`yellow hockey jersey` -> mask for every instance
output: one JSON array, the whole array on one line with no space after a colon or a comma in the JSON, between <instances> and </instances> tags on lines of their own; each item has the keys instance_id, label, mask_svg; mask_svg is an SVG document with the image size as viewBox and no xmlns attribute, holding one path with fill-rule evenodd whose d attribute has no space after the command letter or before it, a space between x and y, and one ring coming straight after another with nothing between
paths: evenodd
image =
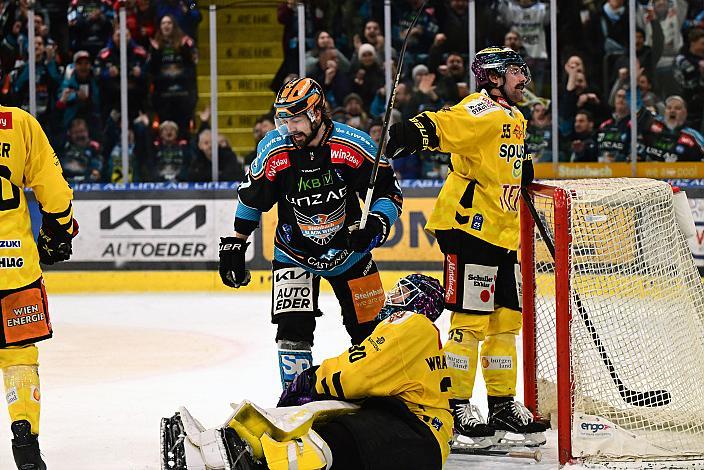
<instances>
[{"instance_id":1,"label":"yellow hockey jersey","mask_svg":"<svg viewBox=\"0 0 704 470\"><path fill-rule=\"evenodd\" d=\"M397 312L379 324L370 335L360 345L354 346L340 356L324 360L316 372L316 392L341 399L350 400L372 397L394 397L399 399L428 426L439 443L444 464L450 450L449 444L453 431L453 422L449 404L451 384L437 328L429 319L422 315L409 312Z\"/></svg>"},{"instance_id":2,"label":"yellow hockey jersey","mask_svg":"<svg viewBox=\"0 0 704 470\"><path fill-rule=\"evenodd\" d=\"M25 187L32 188L38 202L45 213L72 232L72 191L62 175L62 170L58 159L39 123L32 115L18 108L0 106L0 290L16 289L27 285L37 280L41 275L38 253L32 232L30 216L24 191Z\"/></svg>"},{"instance_id":3,"label":"yellow hockey jersey","mask_svg":"<svg viewBox=\"0 0 704 470\"><path fill-rule=\"evenodd\" d=\"M495 101L483 91L468 96L450 109L424 113L435 124L440 147L431 149L451 153L450 171L437 199L432 213L425 228L432 234L437 230L460 229L491 244L517 251L519 228L519 200L523 160L531 157L525 153L524 141L527 123L521 112L515 107L505 107Z\"/></svg>"}]
</instances>

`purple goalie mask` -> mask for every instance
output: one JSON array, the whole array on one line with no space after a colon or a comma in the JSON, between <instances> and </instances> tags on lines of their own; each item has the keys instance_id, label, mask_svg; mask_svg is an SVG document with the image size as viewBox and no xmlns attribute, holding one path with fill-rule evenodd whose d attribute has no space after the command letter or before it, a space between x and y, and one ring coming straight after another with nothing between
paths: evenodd
<instances>
[{"instance_id":1,"label":"purple goalie mask","mask_svg":"<svg viewBox=\"0 0 704 470\"><path fill-rule=\"evenodd\" d=\"M438 280L432 277L421 274L412 274L399 280L395 286L386 295L386 299L385 304L376 318L382 320L386 318L394 312L403 311L410 311L422 314L434 322L441 314L444 309L444 289Z\"/></svg>"}]
</instances>

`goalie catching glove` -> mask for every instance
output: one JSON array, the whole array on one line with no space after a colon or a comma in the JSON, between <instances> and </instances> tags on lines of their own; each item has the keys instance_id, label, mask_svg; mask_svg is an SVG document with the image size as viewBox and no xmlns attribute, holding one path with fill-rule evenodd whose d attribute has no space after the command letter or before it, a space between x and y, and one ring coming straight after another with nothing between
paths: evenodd
<instances>
[{"instance_id":1,"label":"goalie catching glove","mask_svg":"<svg viewBox=\"0 0 704 470\"><path fill-rule=\"evenodd\" d=\"M249 244L246 240L236 237L221 237L219 248L219 274L224 285L234 288L245 286L250 282L251 278L249 270L245 269L245 256L246 250Z\"/></svg>"},{"instance_id":2,"label":"goalie catching glove","mask_svg":"<svg viewBox=\"0 0 704 470\"><path fill-rule=\"evenodd\" d=\"M350 250L361 253L368 253L374 248L382 245L387 239L389 232L389 226L388 219L382 214L374 212L369 212L366 224L363 230L359 228L361 221L357 221L352 225L348 227L349 233L347 241L347 246Z\"/></svg>"},{"instance_id":3,"label":"goalie catching glove","mask_svg":"<svg viewBox=\"0 0 704 470\"><path fill-rule=\"evenodd\" d=\"M69 260L72 254L72 240L78 233L79 229L77 221L73 217L67 225L71 228L71 232L67 231L66 227L60 225L58 221L44 212L42 224L37 241L37 247L41 264L51 265L55 263Z\"/></svg>"}]
</instances>

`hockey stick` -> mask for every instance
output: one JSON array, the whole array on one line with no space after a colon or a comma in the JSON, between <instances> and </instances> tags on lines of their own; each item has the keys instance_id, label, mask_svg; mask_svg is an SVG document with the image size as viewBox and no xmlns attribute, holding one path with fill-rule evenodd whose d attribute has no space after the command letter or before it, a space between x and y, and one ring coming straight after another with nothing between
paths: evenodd
<instances>
[{"instance_id":1,"label":"hockey stick","mask_svg":"<svg viewBox=\"0 0 704 470\"><path fill-rule=\"evenodd\" d=\"M393 84L390 97L387 104L384 116L381 134L380 143L377 149L365 199L364 205L361 216L359 227L360 230L365 228L371 204L374 189L377 177L378 168L385 145L391 113L395 101L396 91L403 67L403 61L410 33L424 9L428 0L425 0L417 11L405 37L399 57L399 62L397 68L397 72Z\"/></svg>"},{"instance_id":2,"label":"hockey stick","mask_svg":"<svg viewBox=\"0 0 704 470\"><path fill-rule=\"evenodd\" d=\"M492 456L518 458L523 458L532 459L536 462L540 462L542 459L542 454L540 450L518 450L495 448L479 448L468 446L456 442L451 445L451 454L471 455Z\"/></svg>"},{"instance_id":3,"label":"hockey stick","mask_svg":"<svg viewBox=\"0 0 704 470\"><path fill-rule=\"evenodd\" d=\"M586 309L582 303L579 294L574 290L573 298L582 319L589 332L603 362L609 371L610 376L613 382L617 387L621 398L627 403L635 406L644 407L657 407L666 405L671 402L671 394L665 390L654 390L642 392L637 392L626 387L620 378L598 334L596 328L592 322ZM521 190L522 197L552 257L553 261L555 260L555 248L546 228L538 214L531 197L527 190L524 186Z\"/></svg>"}]
</instances>

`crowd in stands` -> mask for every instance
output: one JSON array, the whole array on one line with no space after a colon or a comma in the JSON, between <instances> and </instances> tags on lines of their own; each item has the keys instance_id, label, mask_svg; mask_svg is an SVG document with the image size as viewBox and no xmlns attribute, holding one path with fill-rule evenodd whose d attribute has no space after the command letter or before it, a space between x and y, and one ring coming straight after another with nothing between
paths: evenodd
<instances>
[{"instance_id":1,"label":"crowd in stands","mask_svg":"<svg viewBox=\"0 0 704 470\"><path fill-rule=\"evenodd\" d=\"M551 87L558 86L558 162L624 162L630 158L630 105L628 1L636 1L637 110L638 161L703 161L704 139L701 133L704 108L704 0L558 0L558 83L550 84L549 31L549 2L533 0L489 0L476 3L477 50L494 44L512 48L525 58L533 75L529 90L519 107L529 121L526 144L535 161L553 161ZM318 80L325 89L332 118L367 131L378 125L385 109L384 72L383 2L344 0L332 2L313 0L306 11L307 65L306 74ZM426 111L454 105L469 94L468 19L468 0L431 0L426 4L415 27L408 29L423 0L399 0L392 2L392 58L395 64L405 36L410 35L391 122ZM283 46L286 58L272 86L272 90L297 71L297 13L294 0L280 4L277 17L284 26ZM393 162L401 178L443 177L447 156L428 151L408 159Z\"/></svg>"},{"instance_id":2,"label":"crowd in stands","mask_svg":"<svg viewBox=\"0 0 704 470\"><path fill-rule=\"evenodd\" d=\"M37 116L58 152L67 178L74 182L155 181L210 181L213 138L207 109L196 116L197 99L198 25L203 15L195 0L44 0L35 4ZM549 29L549 2L534 0L488 0L476 2L477 50L494 44L509 47L524 55L533 76L525 101L518 104L528 120L526 147L536 161L552 161L553 119L558 119L559 162L617 162L629 159L631 125L628 56L628 1L636 2L637 107L638 157L641 161L701 161L704 157L703 119L704 109L704 0L558 0L558 83L550 84ZM324 86L330 118L369 132L378 143L386 101L384 62L383 2L372 0L305 0L306 74ZM422 0L392 0L391 58L395 66L405 37L408 44L391 123L423 111L452 106L473 91L469 89L468 0L428 0L415 27L409 28ZM29 91L27 0L0 0L0 66L3 72L0 90L3 103L28 109ZM283 26L283 61L270 86L273 91L298 74L298 24L296 0L284 0L277 5L278 20ZM127 14L129 133L130 175L122 173L120 126L120 64L118 10L124 4ZM448 156L429 151L393 163L401 179L444 177ZM220 180L239 181L256 154L236 155L227 139L218 135ZM252 132L256 143L275 126L271 114L258 118ZM559 116L553 116L550 100L552 86L558 86Z\"/></svg>"},{"instance_id":3,"label":"crowd in stands","mask_svg":"<svg viewBox=\"0 0 704 470\"><path fill-rule=\"evenodd\" d=\"M208 125L210 116L206 109L197 120L194 115L198 98L196 68L198 59L197 34L202 15L195 1L173 0L45 0L35 3L34 33L35 37L37 117L58 153L66 178L72 183L125 181L122 169L120 111L121 106L120 67L119 7L126 7L127 65L127 81L130 170L127 181L211 181L212 136ZM3 33L0 48L0 65L2 69L2 103L29 109L28 4L26 0L0 1L0 27ZM244 168L226 140L219 135L219 180L236 181L243 179Z\"/></svg>"}]
</instances>

